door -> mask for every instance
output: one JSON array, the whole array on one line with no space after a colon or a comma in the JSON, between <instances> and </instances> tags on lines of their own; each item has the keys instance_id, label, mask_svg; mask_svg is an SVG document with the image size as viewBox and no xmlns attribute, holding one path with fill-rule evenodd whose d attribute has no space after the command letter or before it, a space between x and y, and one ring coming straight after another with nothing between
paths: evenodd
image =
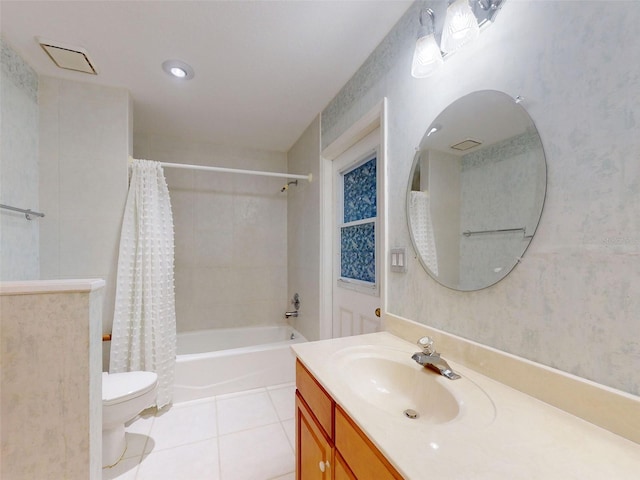
<instances>
[{"instance_id":1,"label":"door","mask_svg":"<svg viewBox=\"0 0 640 480\"><path fill-rule=\"evenodd\" d=\"M379 146L380 130L377 128L334 160L332 169L333 185L333 239L332 336L337 337L369 333L380 330L379 314L381 285L383 272L381 260L382 220L381 183L382 165Z\"/></svg>"}]
</instances>

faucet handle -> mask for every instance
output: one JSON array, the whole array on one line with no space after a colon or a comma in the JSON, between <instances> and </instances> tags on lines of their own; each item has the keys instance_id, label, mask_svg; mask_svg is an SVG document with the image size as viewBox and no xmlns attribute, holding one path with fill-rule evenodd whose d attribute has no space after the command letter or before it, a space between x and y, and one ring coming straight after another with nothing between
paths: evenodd
<instances>
[{"instance_id":1,"label":"faucet handle","mask_svg":"<svg viewBox=\"0 0 640 480\"><path fill-rule=\"evenodd\" d=\"M430 355L435 353L435 349L433 345L433 338L432 340L429 336L425 336L420 338L417 342L418 346L422 347L423 353Z\"/></svg>"}]
</instances>

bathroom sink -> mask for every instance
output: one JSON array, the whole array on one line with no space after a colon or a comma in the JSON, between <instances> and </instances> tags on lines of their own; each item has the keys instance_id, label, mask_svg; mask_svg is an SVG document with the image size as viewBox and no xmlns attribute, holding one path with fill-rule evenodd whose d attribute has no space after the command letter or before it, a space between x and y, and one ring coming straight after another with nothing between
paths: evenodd
<instances>
[{"instance_id":1,"label":"bathroom sink","mask_svg":"<svg viewBox=\"0 0 640 480\"><path fill-rule=\"evenodd\" d=\"M335 353L330 360L334 363L336 374L343 386L362 401L387 414L419 423L440 424L466 419L474 423L489 424L495 416L495 408L493 403L480 387L468 379L450 380L414 362L406 351L370 345L345 348Z\"/></svg>"}]
</instances>

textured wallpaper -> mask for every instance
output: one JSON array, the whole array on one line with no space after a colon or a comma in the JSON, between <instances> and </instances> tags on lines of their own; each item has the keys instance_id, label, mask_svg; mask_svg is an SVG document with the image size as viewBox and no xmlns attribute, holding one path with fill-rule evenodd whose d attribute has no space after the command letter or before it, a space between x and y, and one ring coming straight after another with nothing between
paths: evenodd
<instances>
[{"instance_id":1,"label":"textured wallpaper","mask_svg":"<svg viewBox=\"0 0 640 480\"><path fill-rule=\"evenodd\" d=\"M449 103L476 90L493 89L524 98L523 104L536 124L546 153L548 176L546 201L538 230L522 261L504 280L489 288L475 292L460 292L444 288L428 276L416 259L411 258L407 274L391 273L388 280L388 311L497 348L635 394L640 394L640 227L640 94L640 63L634 60L638 55L637 26L640 22L640 2L609 2L585 1L575 2L553 1L542 2L507 0L492 26L466 49L446 59L440 71L426 79L413 79L410 72L413 45L418 27L418 11L423 2L415 3L384 42L323 113L322 134L325 147L384 96L388 98L388 174L389 246L406 246L412 252L405 212L406 187L413 156L426 128ZM425 2L441 15L445 2Z\"/></svg>"},{"instance_id":2,"label":"textured wallpaper","mask_svg":"<svg viewBox=\"0 0 640 480\"><path fill-rule=\"evenodd\" d=\"M20 208L39 211L38 182L38 78L33 69L4 42L0 40L1 63L0 80L0 115L1 119L0 164L0 203ZM30 280L39 278L39 227L42 220L35 217L29 222L23 214L0 209L0 280Z\"/></svg>"},{"instance_id":3,"label":"textured wallpaper","mask_svg":"<svg viewBox=\"0 0 640 480\"><path fill-rule=\"evenodd\" d=\"M40 141L40 199L47 215L40 227L40 274L42 279L87 278L103 278L105 282L102 320L105 333L111 331L113 317L119 240L128 183L127 166L129 133L132 126L129 117L130 100L128 91L122 88L106 87L83 82L41 76L39 89Z\"/></svg>"}]
</instances>

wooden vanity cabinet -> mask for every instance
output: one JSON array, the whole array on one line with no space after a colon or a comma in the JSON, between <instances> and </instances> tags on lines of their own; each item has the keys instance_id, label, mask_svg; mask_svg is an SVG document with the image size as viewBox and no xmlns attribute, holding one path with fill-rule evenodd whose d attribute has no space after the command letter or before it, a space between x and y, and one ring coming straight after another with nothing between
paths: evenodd
<instances>
[{"instance_id":1,"label":"wooden vanity cabinet","mask_svg":"<svg viewBox=\"0 0 640 480\"><path fill-rule=\"evenodd\" d=\"M371 479L382 480L399 480L403 478L344 411L335 402L301 363L296 361L296 480L367 480Z\"/></svg>"},{"instance_id":2,"label":"wooden vanity cabinet","mask_svg":"<svg viewBox=\"0 0 640 480\"><path fill-rule=\"evenodd\" d=\"M357 480L355 476L352 472L347 465L345 460L342 457L339 452L335 451L334 467L334 480Z\"/></svg>"},{"instance_id":3,"label":"wooden vanity cabinet","mask_svg":"<svg viewBox=\"0 0 640 480\"><path fill-rule=\"evenodd\" d=\"M331 475L334 455L334 446L320 426L317 421L309 411L307 405L296 392L296 465L297 479L312 480L327 480L335 478Z\"/></svg>"}]
</instances>

